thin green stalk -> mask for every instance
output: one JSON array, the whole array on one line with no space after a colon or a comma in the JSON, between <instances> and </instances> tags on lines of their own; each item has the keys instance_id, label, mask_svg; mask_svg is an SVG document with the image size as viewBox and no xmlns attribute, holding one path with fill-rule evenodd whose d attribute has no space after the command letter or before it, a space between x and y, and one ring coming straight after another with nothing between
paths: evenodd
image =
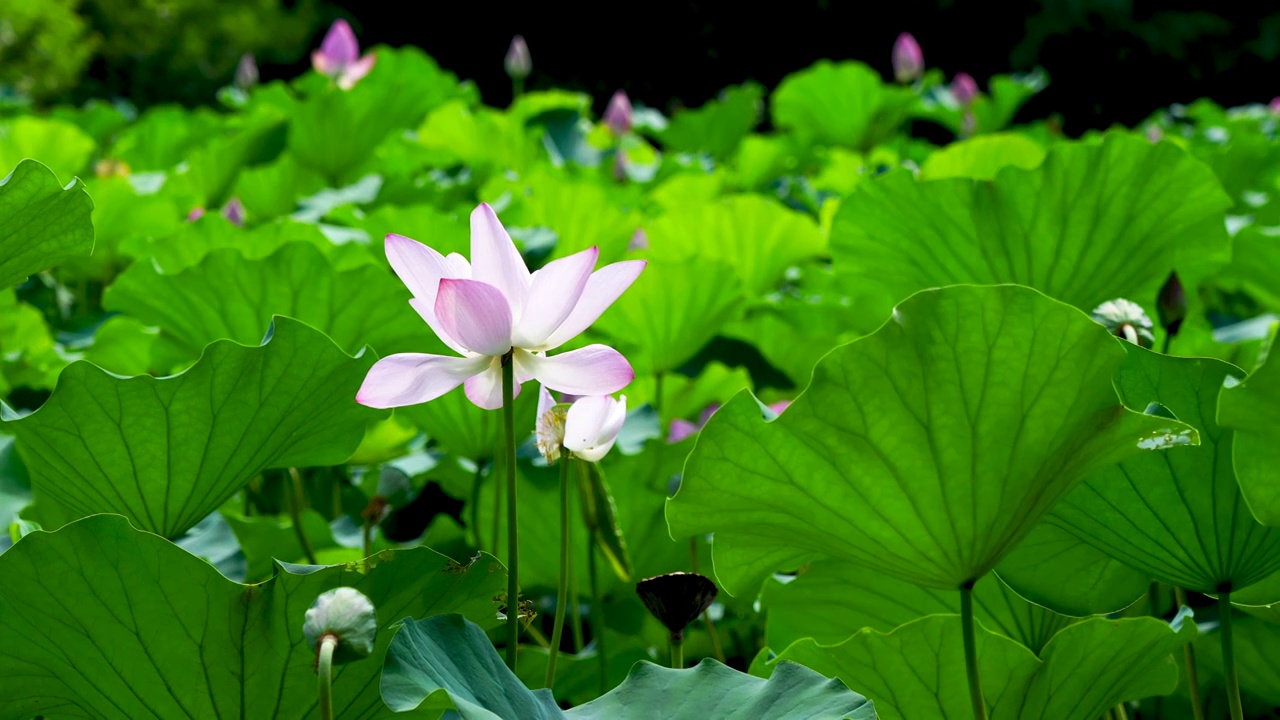
<instances>
[{"instance_id":1,"label":"thin green stalk","mask_svg":"<svg viewBox=\"0 0 1280 720\"><path fill-rule=\"evenodd\" d=\"M318 709L320 720L333 720L332 693L332 660L334 651L338 643L337 635L326 634L321 637L318 647L316 669L318 677Z\"/></svg>"},{"instance_id":2,"label":"thin green stalk","mask_svg":"<svg viewBox=\"0 0 1280 720\"><path fill-rule=\"evenodd\" d=\"M1225 678L1227 687L1231 720L1243 720L1243 712L1234 653L1232 632L1230 591L1220 592L1218 597L1219 609L1219 628L1221 639Z\"/></svg>"},{"instance_id":3,"label":"thin green stalk","mask_svg":"<svg viewBox=\"0 0 1280 720\"><path fill-rule=\"evenodd\" d=\"M1128 720L1128 714L1126 709L1123 703L1119 703L1114 708L1114 714L1117 720Z\"/></svg>"},{"instance_id":4,"label":"thin green stalk","mask_svg":"<svg viewBox=\"0 0 1280 720\"><path fill-rule=\"evenodd\" d=\"M497 460L495 464L491 476L493 480L494 501L494 508L492 534L492 551L495 556L500 556L501 538L501 522L503 507L504 483L499 480Z\"/></svg>"},{"instance_id":5,"label":"thin green stalk","mask_svg":"<svg viewBox=\"0 0 1280 720\"><path fill-rule=\"evenodd\" d=\"M981 689L977 657L972 594L973 582L968 582L961 589L961 617L967 674L972 707L975 720L987 720L987 712Z\"/></svg>"},{"instance_id":6,"label":"thin green stalk","mask_svg":"<svg viewBox=\"0 0 1280 720\"><path fill-rule=\"evenodd\" d=\"M560 553L560 572L552 637L550 645L545 687L553 688L557 658L562 638L566 607L568 603L568 590L570 543L570 504L569 469L571 458L568 451L562 451L560 461L560 528L561 532Z\"/></svg>"},{"instance_id":7,"label":"thin green stalk","mask_svg":"<svg viewBox=\"0 0 1280 720\"><path fill-rule=\"evenodd\" d=\"M314 551L305 533L301 518L305 503L305 492L302 479L296 468L290 467L288 473L291 479L292 491L292 497L289 506L294 529L308 563L314 565L319 564Z\"/></svg>"},{"instance_id":8,"label":"thin green stalk","mask_svg":"<svg viewBox=\"0 0 1280 720\"><path fill-rule=\"evenodd\" d=\"M599 689L601 694L608 692L608 664L605 637L604 609L599 584L594 537L589 537L588 544L588 561L589 580L592 598L591 621L593 636L597 645L599 664Z\"/></svg>"},{"instance_id":9,"label":"thin green stalk","mask_svg":"<svg viewBox=\"0 0 1280 720\"><path fill-rule=\"evenodd\" d=\"M507 663L512 672L516 671L519 631L519 581L518 526L516 475L516 442L514 424L514 363L512 354L508 353L502 358L503 392L503 415L506 441L507 511L508 555L507 560L508 574L507 597Z\"/></svg>"},{"instance_id":10,"label":"thin green stalk","mask_svg":"<svg viewBox=\"0 0 1280 720\"><path fill-rule=\"evenodd\" d=\"M1160 617L1159 606L1159 583L1153 580L1148 587L1148 598L1150 614L1154 617Z\"/></svg>"},{"instance_id":11,"label":"thin green stalk","mask_svg":"<svg viewBox=\"0 0 1280 720\"><path fill-rule=\"evenodd\" d=\"M581 654L585 645L580 600L578 581L576 573L576 565L571 554L569 567L570 583L570 595L569 606L572 622L571 627L575 654Z\"/></svg>"},{"instance_id":12,"label":"thin green stalk","mask_svg":"<svg viewBox=\"0 0 1280 720\"><path fill-rule=\"evenodd\" d=\"M1194 720L1205 720L1203 705L1200 694L1197 665L1192 643L1188 643L1183 646L1188 682L1189 697L1192 707ZM1182 588L1174 586L1175 600L1179 608L1187 605L1186 596Z\"/></svg>"},{"instance_id":13,"label":"thin green stalk","mask_svg":"<svg viewBox=\"0 0 1280 720\"><path fill-rule=\"evenodd\" d=\"M664 381L665 374L659 371L655 373L655 391L653 405L655 411L658 415L659 424L661 424L663 403Z\"/></svg>"},{"instance_id":14,"label":"thin green stalk","mask_svg":"<svg viewBox=\"0 0 1280 720\"><path fill-rule=\"evenodd\" d=\"M475 547L480 550L484 550L484 540L480 531L479 512L480 497L484 466L478 459L475 463L476 467L473 478L473 485L471 489L469 508L470 519L468 523L474 538Z\"/></svg>"},{"instance_id":15,"label":"thin green stalk","mask_svg":"<svg viewBox=\"0 0 1280 720\"><path fill-rule=\"evenodd\" d=\"M670 665L672 669L683 669L683 630L679 633L671 633L670 638Z\"/></svg>"}]
</instances>

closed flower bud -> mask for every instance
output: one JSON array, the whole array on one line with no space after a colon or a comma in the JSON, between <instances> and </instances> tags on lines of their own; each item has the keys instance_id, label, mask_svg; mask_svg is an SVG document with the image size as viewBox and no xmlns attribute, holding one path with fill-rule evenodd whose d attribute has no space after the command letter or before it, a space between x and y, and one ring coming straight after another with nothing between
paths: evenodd
<instances>
[{"instance_id":1,"label":"closed flower bud","mask_svg":"<svg viewBox=\"0 0 1280 720\"><path fill-rule=\"evenodd\" d=\"M908 33L901 33L894 44L892 52L892 62L896 80L901 83L906 83L917 79L922 75L924 68L924 62L921 48L913 36Z\"/></svg>"},{"instance_id":2,"label":"closed flower bud","mask_svg":"<svg viewBox=\"0 0 1280 720\"><path fill-rule=\"evenodd\" d=\"M967 106L972 103L979 93L979 89L977 84L973 77L966 73L961 72L956 75L951 83L950 90L953 97L958 104L962 106Z\"/></svg>"},{"instance_id":3,"label":"closed flower bud","mask_svg":"<svg viewBox=\"0 0 1280 720\"><path fill-rule=\"evenodd\" d=\"M1171 274L1159 293L1157 301L1157 312L1160 323L1169 335L1176 335L1187 313L1187 300L1185 291L1175 272Z\"/></svg>"},{"instance_id":4,"label":"closed flower bud","mask_svg":"<svg viewBox=\"0 0 1280 720\"><path fill-rule=\"evenodd\" d=\"M1151 320L1140 306L1126 299L1121 298L1104 302L1092 311L1092 318L1104 326L1113 334L1145 348L1151 348L1154 344L1153 324Z\"/></svg>"},{"instance_id":5,"label":"closed flower bud","mask_svg":"<svg viewBox=\"0 0 1280 720\"><path fill-rule=\"evenodd\" d=\"M615 136L622 136L629 132L632 126L632 107L628 97L624 91L618 89L612 97L603 116L603 122Z\"/></svg>"},{"instance_id":6,"label":"closed flower bud","mask_svg":"<svg viewBox=\"0 0 1280 720\"><path fill-rule=\"evenodd\" d=\"M713 582L705 576L695 573L676 572L641 580L636 586L637 593L646 607L669 631L673 638L680 639L686 626L701 615L714 601L718 592Z\"/></svg>"},{"instance_id":7,"label":"closed flower bud","mask_svg":"<svg viewBox=\"0 0 1280 720\"><path fill-rule=\"evenodd\" d=\"M528 77L532 69L531 55L528 47L523 37L517 34L512 40L504 60L505 70L509 77L518 80Z\"/></svg>"},{"instance_id":8,"label":"closed flower bud","mask_svg":"<svg viewBox=\"0 0 1280 720\"><path fill-rule=\"evenodd\" d=\"M245 91L259 83L259 72L253 53L244 53L238 63L235 74L233 83L235 87Z\"/></svg>"},{"instance_id":9,"label":"closed flower bud","mask_svg":"<svg viewBox=\"0 0 1280 720\"><path fill-rule=\"evenodd\" d=\"M333 656L333 664L340 664L365 658L373 652L377 631L376 609L366 596L351 587L340 587L322 593L306 612L303 631L309 646L315 651L322 638L328 635L336 637L337 643Z\"/></svg>"}]
</instances>

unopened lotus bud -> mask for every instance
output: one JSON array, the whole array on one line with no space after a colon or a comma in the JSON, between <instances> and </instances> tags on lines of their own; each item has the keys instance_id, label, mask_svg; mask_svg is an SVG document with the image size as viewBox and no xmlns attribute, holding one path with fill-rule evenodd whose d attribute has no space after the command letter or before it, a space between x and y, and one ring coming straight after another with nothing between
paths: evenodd
<instances>
[{"instance_id":1,"label":"unopened lotus bud","mask_svg":"<svg viewBox=\"0 0 1280 720\"><path fill-rule=\"evenodd\" d=\"M682 639L684 629L710 606L719 593L713 582L705 576L695 573L676 572L648 578L637 583L636 588L638 595L648 610L666 627L677 642Z\"/></svg>"},{"instance_id":2,"label":"unopened lotus bud","mask_svg":"<svg viewBox=\"0 0 1280 720\"><path fill-rule=\"evenodd\" d=\"M979 94L979 89L977 84L973 77L966 73L961 72L956 75L951 83L950 90L953 97L960 106L969 106Z\"/></svg>"},{"instance_id":3,"label":"unopened lotus bud","mask_svg":"<svg viewBox=\"0 0 1280 720\"><path fill-rule=\"evenodd\" d=\"M1187 313L1187 300L1184 288L1175 272L1171 274L1159 293L1157 301L1157 312L1159 320L1162 326L1170 336L1176 335Z\"/></svg>"},{"instance_id":4,"label":"unopened lotus bud","mask_svg":"<svg viewBox=\"0 0 1280 720\"><path fill-rule=\"evenodd\" d=\"M1280 95L1271 100L1268 106L1269 111L1275 114L1280 114Z\"/></svg>"},{"instance_id":5,"label":"unopened lotus bud","mask_svg":"<svg viewBox=\"0 0 1280 720\"><path fill-rule=\"evenodd\" d=\"M1153 324L1151 320L1140 306L1126 299L1121 298L1104 302L1092 311L1092 318L1104 326L1114 335L1146 348L1151 348L1154 344Z\"/></svg>"},{"instance_id":6,"label":"unopened lotus bud","mask_svg":"<svg viewBox=\"0 0 1280 720\"><path fill-rule=\"evenodd\" d=\"M253 53L244 53L238 63L233 82L234 86L242 90L247 90L259 83L259 72Z\"/></svg>"},{"instance_id":7,"label":"unopened lotus bud","mask_svg":"<svg viewBox=\"0 0 1280 720\"><path fill-rule=\"evenodd\" d=\"M632 129L632 107L628 97L624 91L618 89L612 97L603 116L603 122L615 136L623 136Z\"/></svg>"},{"instance_id":8,"label":"unopened lotus bud","mask_svg":"<svg viewBox=\"0 0 1280 720\"><path fill-rule=\"evenodd\" d=\"M377 625L376 611L371 601L364 595L351 587L340 587L322 593L306 612L303 631L309 646L314 650L325 636L332 635L338 640L333 656L333 664L340 664L365 658L372 653L376 639Z\"/></svg>"},{"instance_id":9,"label":"unopened lotus bud","mask_svg":"<svg viewBox=\"0 0 1280 720\"><path fill-rule=\"evenodd\" d=\"M629 242L628 251L640 251L649 249L649 243L647 234L642 228L638 228L635 232Z\"/></svg>"},{"instance_id":10,"label":"unopened lotus bud","mask_svg":"<svg viewBox=\"0 0 1280 720\"><path fill-rule=\"evenodd\" d=\"M921 48L913 36L908 33L901 33L895 41L892 52L892 62L896 81L906 83L917 79L922 75L924 68L924 62Z\"/></svg>"},{"instance_id":11,"label":"unopened lotus bud","mask_svg":"<svg viewBox=\"0 0 1280 720\"><path fill-rule=\"evenodd\" d=\"M516 35L512 40L504 61L505 72L513 79L522 80L530 75L532 68L531 55L525 40L522 36Z\"/></svg>"},{"instance_id":12,"label":"unopened lotus bud","mask_svg":"<svg viewBox=\"0 0 1280 720\"><path fill-rule=\"evenodd\" d=\"M233 196L224 207L222 211L222 216L235 225L239 226L243 226L245 221L245 209L241 201L237 198Z\"/></svg>"},{"instance_id":13,"label":"unopened lotus bud","mask_svg":"<svg viewBox=\"0 0 1280 720\"><path fill-rule=\"evenodd\" d=\"M205 208L197 206L191 209L186 218L186 222L193 222L200 219L205 213Z\"/></svg>"}]
</instances>

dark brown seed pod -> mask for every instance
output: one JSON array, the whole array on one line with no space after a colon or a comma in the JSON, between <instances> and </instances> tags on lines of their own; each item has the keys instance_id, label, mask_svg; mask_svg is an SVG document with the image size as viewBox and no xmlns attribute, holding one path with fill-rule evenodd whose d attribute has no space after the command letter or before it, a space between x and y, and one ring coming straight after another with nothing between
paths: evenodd
<instances>
[{"instance_id":1,"label":"dark brown seed pod","mask_svg":"<svg viewBox=\"0 0 1280 720\"><path fill-rule=\"evenodd\" d=\"M648 609L670 632L673 638L681 638L685 627L705 611L716 598L718 591L713 582L705 576L695 573L676 572L640 580L636 586L637 594Z\"/></svg>"}]
</instances>

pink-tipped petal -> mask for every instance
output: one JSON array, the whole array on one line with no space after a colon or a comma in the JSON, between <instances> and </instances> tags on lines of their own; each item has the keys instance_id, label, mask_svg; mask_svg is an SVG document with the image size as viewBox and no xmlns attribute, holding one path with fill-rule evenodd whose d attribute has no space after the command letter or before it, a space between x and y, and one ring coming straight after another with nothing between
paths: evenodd
<instances>
[{"instance_id":1,"label":"pink-tipped petal","mask_svg":"<svg viewBox=\"0 0 1280 720\"><path fill-rule=\"evenodd\" d=\"M553 349L582 333L624 292L634 283L648 263L643 260L632 260L610 264L592 273L577 304L569 315L537 350Z\"/></svg>"},{"instance_id":2,"label":"pink-tipped petal","mask_svg":"<svg viewBox=\"0 0 1280 720\"><path fill-rule=\"evenodd\" d=\"M359 46L355 35L349 24L343 19L338 19L333 24L324 38L319 52L323 54L336 65L344 66L355 62L359 56Z\"/></svg>"},{"instance_id":3,"label":"pink-tipped petal","mask_svg":"<svg viewBox=\"0 0 1280 720\"><path fill-rule=\"evenodd\" d=\"M553 390L576 395L606 395L622 389L634 379L634 371L624 357L615 349L602 345L592 345L551 357L541 357L522 351L516 353L517 367L523 366L531 376Z\"/></svg>"},{"instance_id":4,"label":"pink-tipped petal","mask_svg":"<svg viewBox=\"0 0 1280 720\"><path fill-rule=\"evenodd\" d=\"M611 449L625 421L626 415L625 395L620 401L608 396L583 397L572 404L566 416L564 446L581 459L591 462L597 462Z\"/></svg>"},{"instance_id":5,"label":"pink-tipped petal","mask_svg":"<svg viewBox=\"0 0 1280 720\"><path fill-rule=\"evenodd\" d=\"M579 302L599 255L598 248L592 247L567 257L552 261L532 274L529 294L514 332L513 343L519 347L531 348L540 346L569 316Z\"/></svg>"},{"instance_id":6,"label":"pink-tipped petal","mask_svg":"<svg viewBox=\"0 0 1280 720\"><path fill-rule=\"evenodd\" d=\"M500 409L503 405L502 390L502 379L501 358L484 358L488 364L487 368L482 372L467 379L465 383L465 394L472 403L483 409L490 410ZM521 387L517 382L514 387L513 398L519 396Z\"/></svg>"},{"instance_id":7,"label":"pink-tipped petal","mask_svg":"<svg viewBox=\"0 0 1280 720\"><path fill-rule=\"evenodd\" d=\"M346 67L339 77L337 84L342 90L349 90L353 87L371 71L375 64L376 60L376 55L371 52L366 54L351 64Z\"/></svg>"},{"instance_id":8,"label":"pink-tipped petal","mask_svg":"<svg viewBox=\"0 0 1280 720\"><path fill-rule=\"evenodd\" d=\"M313 69L322 75L331 76L337 73L338 69L333 60L326 55L322 51L318 50L312 53L312 59Z\"/></svg>"},{"instance_id":9,"label":"pink-tipped petal","mask_svg":"<svg viewBox=\"0 0 1280 720\"><path fill-rule=\"evenodd\" d=\"M440 281L435 307L435 315L444 331L464 348L481 355L496 356L505 354L511 347L512 316L505 297L498 289L486 283L474 280L445 278Z\"/></svg>"},{"instance_id":10,"label":"pink-tipped petal","mask_svg":"<svg viewBox=\"0 0 1280 720\"><path fill-rule=\"evenodd\" d=\"M528 293L531 277L526 265L514 243L488 203L481 203L470 215L472 278L490 285L500 290L507 299L513 317L519 317Z\"/></svg>"},{"instance_id":11,"label":"pink-tipped petal","mask_svg":"<svg viewBox=\"0 0 1280 720\"><path fill-rule=\"evenodd\" d=\"M463 358L413 353L391 355L381 359L372 366L356 396L357 403L376 408L391 408L423 403L438 398L461 384L469 377L483 371L489 358Z\"/></svg>"}]
</instances>

